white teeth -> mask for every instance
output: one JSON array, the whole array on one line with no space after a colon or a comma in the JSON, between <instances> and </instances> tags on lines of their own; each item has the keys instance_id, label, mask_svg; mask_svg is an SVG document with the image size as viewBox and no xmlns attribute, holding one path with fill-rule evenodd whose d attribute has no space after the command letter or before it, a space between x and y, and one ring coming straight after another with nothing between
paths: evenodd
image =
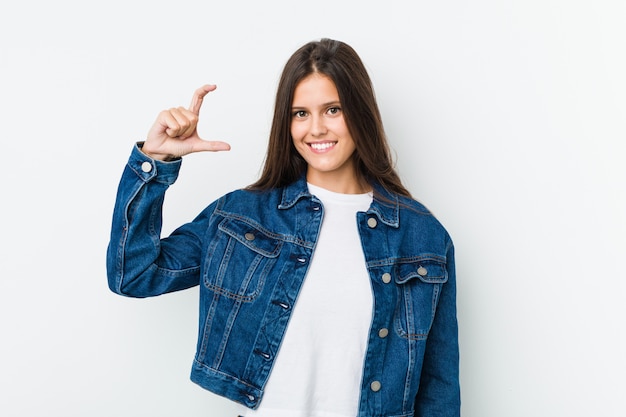
<instances>
[{"instance_id":1,"label":"white teeth","mask_svg":"<svg viewBox=\"0 0 626 417\"><path fill-rule=\"evenodd\" d=\"M310 144L311 147L316 150L324 150L329 148L335 145L334 141L333 143L326 142L324 143L314 143Z\"/></svg>"}]
</instances>

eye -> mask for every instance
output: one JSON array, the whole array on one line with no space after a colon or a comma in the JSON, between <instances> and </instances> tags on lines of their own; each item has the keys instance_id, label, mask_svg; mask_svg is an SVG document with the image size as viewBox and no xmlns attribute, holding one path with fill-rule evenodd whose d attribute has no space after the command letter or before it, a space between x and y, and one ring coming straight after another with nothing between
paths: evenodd
<instances>
[{"instance_id":1,"label":"eye","mask_svg":"<svg viewBox=\"0 0 626 417\"><path fill-rule=\"evenodd\" d=\"M307 112L303 110L297 110L292 113L293 117L298 118L303 118L307 116Z\"/></svg>"},{"instance_id":2,"label":"eye","mask_svg":"<svg viewBox=\"0 0 626 417\"><path fill-rule=\"evenodd\" d=\"M328 114L332 115L336 115L340 113L341 112L341 108L336 106L337 107L332 107L327 110Z\"/></svg>"}]
</instances>

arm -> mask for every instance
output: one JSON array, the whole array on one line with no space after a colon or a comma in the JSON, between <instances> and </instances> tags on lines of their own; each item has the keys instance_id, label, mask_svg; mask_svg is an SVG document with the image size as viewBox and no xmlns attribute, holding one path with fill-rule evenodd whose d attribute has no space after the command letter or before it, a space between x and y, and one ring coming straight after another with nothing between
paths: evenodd
<instances>
[{"instance_id":1,"label":"arm","mask_svg":"<svg viewBox=\"0 0 626 417\"><path fill-rule=\"evenodd\" d=\"M162 207L165 191L176 180L181 164L180 157L192 152L229 150L229 145L223 142L212 142L201 140L196 131L199 112L203 98L207 93L214 90L216 86L205 86L195 91L190 109L180 107L161 112L151 129L145 143L136 147L133 151L120 181L113 217L110 241L107 252L107 268L109 288L116 293L138 297L153 296L194 286L198 283L202 243L201 233L210 217L210 207L193 222L178 229L168 238L160 240Z\"/></svg>"},{"instance_id":2,"label":"arm","mask_svg":"<svg viewBox=\"0 0 626 417\"><path fill-rule=\"evenodd\" d=\"M460 417L459 355L458 332L456 309L456 281L454 255L454 249L451 241L447 251L447 266L448 280L442 287L434 320L428 336L419 390L415 402L415 417L422 417L438 416L443 417Z\"/></svg>"}]
</instances>

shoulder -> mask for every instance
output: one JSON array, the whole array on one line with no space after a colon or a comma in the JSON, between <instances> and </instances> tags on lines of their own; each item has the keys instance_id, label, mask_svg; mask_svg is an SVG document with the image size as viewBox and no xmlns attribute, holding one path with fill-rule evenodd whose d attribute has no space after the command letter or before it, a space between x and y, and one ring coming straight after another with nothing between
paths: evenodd
<instances>
[{"instance_id":1,"label":"shoulder","mask_svg":"<svg viewBox=\"0 0 626 417\"><path fill-rule=\"evenodd\" d=\"M273 200L280 200L281 193L281 189L274 189L263 191L244 189L237 189L222 196L218 201L218 205L223 207L244 204L250 204L267 203Z\"/></svg>"},{"instance_id":2,"label":"shoulder","mask_svg":"<svg viewBox=\"0 0 626 417\"><path fill-rule=\"evenodd\" d=\"M413 198L402 196L397 196L398 200L398 207L401 224L406 227L418 229L424 232L439 235L446 240L450 240L449 232L437 217L424 203Z\"/></svg>"},{"instance_id":3,"label":"shoulder","mask_svg":"<svg viewBox=\"0 0 626 417\"><path fill-rule=\"evenodd\" d=\"M248 219L252 222L261 222L268 217L276 217L281 199L281 189L272 189L265 191L260 191L245 189L239 189L228 193L219 198L215 203L215 214L225 217L231 217L243 219Z\"/></svg>"},{"instance_id":4,"label":"shoulder","mask_svg":"<svg viewBox=\"0 0 626 417\"><path fill-rule=\"evenodd\" d=\"M405 196L399 195L395 195L398 200L399 208L401 210L406 210L412 212L416 215L421 215L434 217L433 213L430 210L425 204L413 198Z\"/></svg>"}]
</instances>

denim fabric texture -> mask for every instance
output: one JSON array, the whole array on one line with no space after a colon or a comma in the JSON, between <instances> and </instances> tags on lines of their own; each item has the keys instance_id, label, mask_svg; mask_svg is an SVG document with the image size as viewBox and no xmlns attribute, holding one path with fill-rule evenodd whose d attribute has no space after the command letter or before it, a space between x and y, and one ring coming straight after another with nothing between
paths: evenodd
<instances>
[{"instance_id":1,"label":"denim fabric texture","mask_svg":"<svg viewBox=\"0 0 626 417\"><path fill-rule=\"evenodd\" d=\"M190 378L203 388L254 409L262 400L265 387L314 251L324 212L321 202L309 193L304 177L287 187L266 192L237 190L213 202L191 222L182 226L165 238L160 238L162 206L166 190L177 178L182 161L163 162L150 159L135 146L119 183L107 256L108 284L113 292L132 297L150 297L199 285L200 303L198 342ZM375 187L374 199L368 211L357 213L358 226L374 298L373 314L364 364L358 417L460 416L459 362L454 249L448 233L429 211L416 201L389 193L380 187Z\"/></svg>"}]
</instances>

